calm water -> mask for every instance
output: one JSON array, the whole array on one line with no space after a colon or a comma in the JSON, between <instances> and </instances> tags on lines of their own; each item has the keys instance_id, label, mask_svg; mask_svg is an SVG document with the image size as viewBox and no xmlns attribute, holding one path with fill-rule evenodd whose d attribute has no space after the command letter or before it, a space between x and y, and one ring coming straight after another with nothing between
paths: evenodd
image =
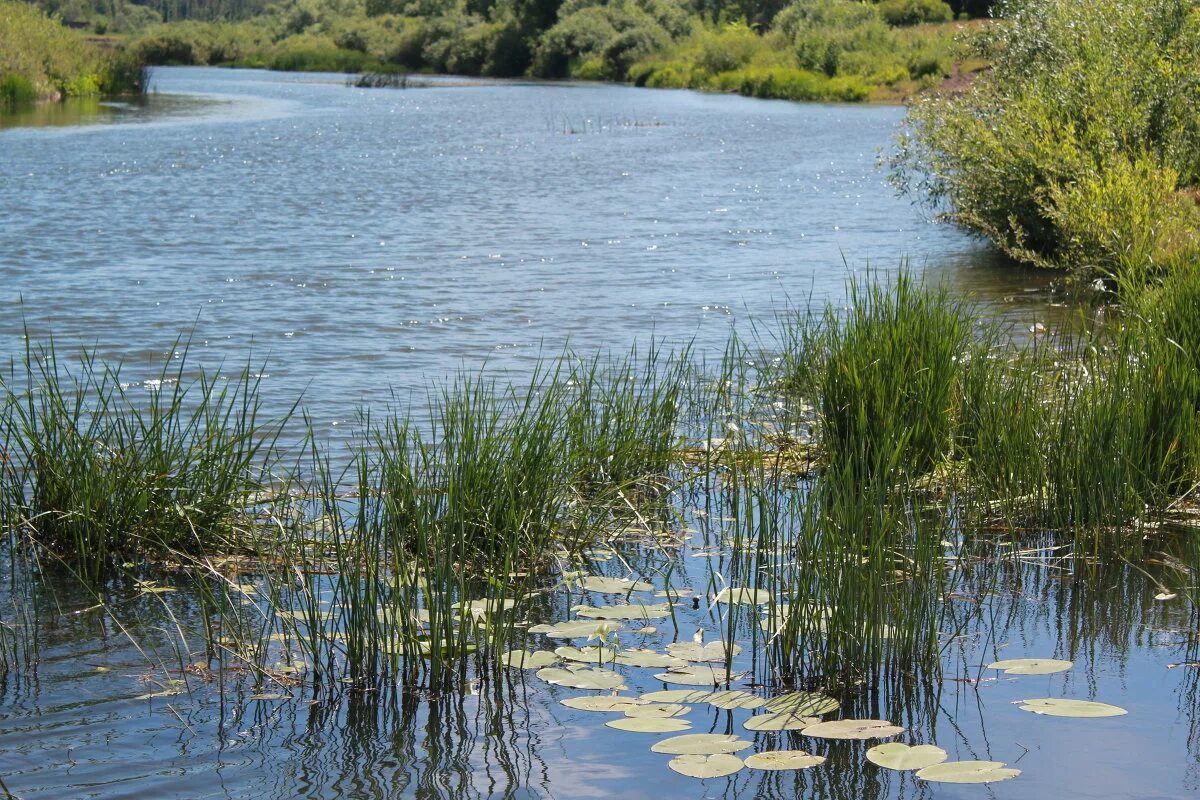
<instances>
[{"instance_id":1,"label":"calm water","mask_svg":"<svg viewBox=\"0 0 1200 800\"><path fill-rule=\"evenodd\" d=\"M205 69L159 69L148 108L78 111L79 126L0 130L0 301L23 310L0 319L0 354L19 351L23 323L38 337L97 346L104 355L126 359L131 379L147 376L180 334L189 332L204 363L267 361L267 393L283 406L304 391L309 409L326 424L350 418L356 404L407 394L459 365L525 369L540 352L626 347L652 336L719 347L735 321L842 294L847 268L895 269L904 257L962 290L1006 306L1024 325L1045 317L1044 278L998 268L987 246L927 220L907 199L895 197L875 163L902 112L894 107L819 106L611 86L474 84L385 91L346 88L340 76L299 76ZM207 96L203 104L173 93Z\"/></svg>"},{"instance_id":2,"label":"calm water","mask_svg":"<svg viewBox=\"0 0 1200 800\"><path fill-rule=\"evenodd\" d=\"M989 250L895 198L875 164L902 113L896 108L803 105L621 87L443 83L405 91L349 89L336 77L164 68L154 80L160 94L138 108L84 107L42 126L0 130L0 293L11 312L0 320L0 354L20 353L23 331L127 361L130 379L150 377L182 331L208 366L267 360L265 394L281 408L300 395L322 426L351 420L356 405L412 395L460 365L523 372L545 351L623 349L653 336L706 349L722 346L732 327L814 299L841 298L848 269L895 268L902 257L1023 326L1047 318L1046 278L1000 268ZM61 590L37 603L41 650L35 675L0 677L0 792L21 798L743 797L882 798L1191 798L1200 790L1200 740L1194 714L1199 669L1167 666L1188 660L1195 624L1183 600L1155 602L1158 587L1139 572L1112 571L1086 587L1062 579L1053 564L1030 564L997 595L962 593L949 606L988 610L946 645L946 678L938 692L886 692L881 699L845 697L844 716L888 716L911 728L900 741L938 743L955 759L993 758L1025 770L1018 779L988 787L925 784L863 763L864 745L761 733L757 741L828 755L828 764L799 774L742 773L702 783L677 775L647 749L656 736L609 730L604 715L571 711L556 701L580 692L549 687L533 677L500 707L490 695L440 698L249 701L199 673L186 675L194 694L148 700L149 661L179 662L166 642L177 627L195 638L197 609L187 593L109 600L149 653L137 651L92 597ZM1092 698L1127 707L1129 716L1095 720L1055 719L1019 711L1011 700L1043 696ZM1055 656L1077 661L1068 674L1020 678L979 670L994 657ZM687 605L655 634L626 642L656 647L718 622ZM748 712L692 711L693 731L739 732ZM680 555L691 585L703 592L719 562ZM660 689L649 670L630 670L631 689ZM556 617L567 616L568 598L555 597ZM621 575L616 561L595 569Z\"/></svg>"}]
</instances>

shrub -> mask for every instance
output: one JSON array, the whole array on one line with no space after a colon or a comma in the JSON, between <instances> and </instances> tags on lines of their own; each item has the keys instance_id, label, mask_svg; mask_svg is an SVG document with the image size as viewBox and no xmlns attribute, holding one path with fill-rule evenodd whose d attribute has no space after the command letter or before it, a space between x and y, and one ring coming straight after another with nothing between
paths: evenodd
<instances>
[{"instance_id":1,"label":"shrub","mask_svg":"<svg viewBox=\"0 0 1200 800\"><path fill-rule=\"evenodd\" d=\"M924 23L941 23L951 21L954 15L952 9L942 0L882 0L877 6L880 15L887 24L897 26L914 25Z\"/></svg>"},{"instance_id":2,"label":"shrub","mask_svg":"<svg viewBox=\"0 0 1200 800\"><path fill-rule=\"evenodd\" d=\"M934 202L945 202L948 218L988 237L1015 258L1041 265L1146 275L1190 248L1195 214L1182 195L1200 180L1200 23L1200 14L1189 0L1098 0L1085 6L1068 0L1014 0L998 7L1004 16L977 45L994 68L960 95L926 98L910 108L907 127L893 162L893 176L901 188L922 188Z\"/></svg>"}]
</instances>

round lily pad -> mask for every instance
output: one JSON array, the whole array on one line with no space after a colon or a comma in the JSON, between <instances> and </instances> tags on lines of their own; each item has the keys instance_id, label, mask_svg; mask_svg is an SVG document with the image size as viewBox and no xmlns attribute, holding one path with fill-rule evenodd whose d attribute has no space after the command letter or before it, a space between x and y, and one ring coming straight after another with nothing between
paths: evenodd
<instances>
[{"instance_id":1,"label":"round lily pad","mask_svg":"<svg viewBox=\"0 0 1200 800\"><path fill-rule=\"evenodd\" d=\"M945 761L948 756L946 751L933 745L923 745L911 746L901 743L885 743L870 748L866 754L868 761L884 768L901 771L922 769Z\"/></svg>"},{"instance_id":2,"label":"round lily pad","mask_svg":"<svg viewBox=\"0 0 1200 800\"><path fill-rule=\"evenodd\" d=\"M697 754L686 754L677 756L669 761L668 766L675 772L691 777L702 779L725 777L737 772L743 768L744 762L738 757L728 754L701 755Z\"/></svg>"},{"instance_id":3,"label":"round lily pad","mask_svg":"<svg viewBox=\"0 0 1200 800\"><path fill-rule=\"evenodd\" d=\"M600 593L625 594L635 591L641 592L654 590L654 584L642 581L635 581L625 578L617 578L601 576L587 576L577 579L578 587L586 591L592 591Z\"/></svg>"},{"instance_id":4,"label":"round lily pad","mask_svg":"<svg viewBox=\"0 0 1200 800\"><path fill-rule=\"evenodd\" d=\"M613 712L622 713L631 708L650 704L642 698L622 696L583 696L567 698L560 701L562 705L579 710L595 712Z\"/></svg>"},{"instance_id":5,"label":"round lily pad","mask_svg":"<svg viewBox=\"0 0 1200 800\"><path fill-rule=\"evenodd\" d=\"M604 723L608 727L632 732L653 733L659 733L676 732L689 729L692 725L687 720L672 718L623 717Z\"/></svg>"},{"instance_id":6,"label":"round lily pad","mask_svg":"<svg viewBox=\"0 0 1200 800\"><path fill-rule=\"evenodd\" d=\"M538 669L546 667L557 662L558 658L555 654L548 651L540 651L530 652L522 650L517 650L504 653L500 659L500 663L507 667L526 669Z\"/></svg>"},{"instance_id":7,"label":"round lily pad","mask_svg":"<svg viewBox=\"0 0 1200 800\"><path fill-rule=\"evenodd\" d=\"M708 755L722 753L731 753L751 747L753 743L741 739L734 735L707 733L709 734L691 734L668 738L655 743L650 749L654 752L678 755L691 754Z\"/></svg>"},{"instance_id":8,"label":"round lily pad","mask_svg":"<svg viewBox=\"0 0 1200 800\"><path fill-rule=\"evenodd\" d=\"M752 605L762 605L770 603L773 596L770 592L758 589L733 587L723 589L715 596L715 601L719 603L747 604Z\"/></svg>"},{"instance_id":9,"label":"round lily pad","mask_svg":"<svg viewBox=\"0 0 1200 800\"><path fill-rule=\"evenodd\" d=\"M585 605L574 608L579 617L608 620L644 620L665 618L671 615L670 604L631 604L595 607Z\"/></svg>"},{"instance_id":10,"label":"round lily pad","mask_svg":"<svg viewBox=\"0 0 1200 800\"><path fill-rule=\"evenodd\" d=\"M670 655L656 652L652 650L638 649L625 649L616 654L616 663L629 666L648 668L666 668L670 669L686 667L687 662L683 659Z\"/></svg>"},{"instance_id":11,"label":"round lily pad","mask_svg":"<svg viewBox=\"0 0 1200 800\"><path fill-rule=\"evenodd\" d=\"M616 656L616 649L591 646L580 648L565 646L554 649L554 655L565 660L584 663L613 663Z\"/></svg>"},{"instance_id":12,"label":"round lily pad","mask_svg":"<svg viewBox=\"0 0 1200 800\"><path fill-rule=\"evenodd\" d=\"M723 710L742 709L755 709L764 705L765 701L761 698L743 690L730 690L726 691L711 692L705 702Z\"/></svg>"},{"instance_id":13,"label":"round lily pad","mask_svg":"<svg viewBox=\"0 0 1200 800\"><path fill-rule=\"evenodd\" d=\"M712 687L727 683L726 672L724 668L716 668L702 665L676 669L663 673L655 674L655 678L665 683ZM731 675L730 680L739 676Z\"/></svg>"},{"instance_id":14,"label":"round lily pad","mask_svg":"<svg viewBox=\"0 0 1200 800\"><path fill-rule=\"evenodd\" d=\"M771 712L780 712L789 711L808 716L819 716L836 710L840 705L839 701L831 697L815 692L796 691L783 694L770 699L765 704L765 708Z\"/></svg>"},{"instance_id":15,"label":"round lily pad","mask_svg":"<svg viewBox=\"0 0 1200 800\"><path fill-rule=\"evenodd\" d=\"M793 712L780 712L763 714L751 717L743 724L747 730L758 731L768 731L801 730L820 722L819 718L799 715Z\"/></svg>"},{"instance_id":16,"label":"round lily pad","mask_svg":"<svg viewBox=\"0 0 1200 800\"><path fill-rule=\"evenodd\" d=\"M1073 666L1073 662L1065 660L1049 659L1027 658L1025 659L1014 659L998 661L990 664L986 668L1003 670L1006 674L1021 675L1038 675L1058 673L1068 670Z\"/></svg>"},{"instance_id":17,"label":"round lily pad","mask_svg":"<svg viewBox=\"0 0 1200 800\"><path fill-rule=\"evenodd\" d=\"M923 768L916 772L917 777L927 781L953 783L987 783L1011 779L1020 774L1022 770L1006 767L1003 762L987 761L957 761L937 764Z\"/></svg>"},{"instance_id":18,"label":"round lily pad","mask_svg":"<svg viewBox=\"0 0 1200 800\"><path fill-rule=\"evenodd\" d=\"M825 762L825 757L813 755L801 750L784 750L782 751L771 751L752 754L745 759L745 766L755 769L775 771L804 769L819 765Z\"/></svg>"},{"instance_id":19,"label":"round lily pad","mask_svg":"<svg viewBox=\"0 0 1200 800\"><path fill-rule=\"evenodd\" d=\"M536 676L549 683L577 689L625 689L622 676L618 673L601 668L577 667L572 666L563 668L545 668L537 671Z\"/></svg>"},{"instance_id":20,"label":"round lily pad","mask_svg":"<svg viewBox=\"0 0 1200 800\"><path fill-rule=\"evenodd\" d=\"M887 738L904 732L904 728L883 720L866 719L868 720L842 720L818 723L805 728L801 731L805 735L823 738L840 739L856 739Z\"/></svg>"},{"instance_id":21,"label":"round lily pad","mask_svg":"<svg viewBox=\"0 0 1200 800\"><path fill-rule=\"evenodd\" d=\"M674 689L649 692L641 695L641 699L648 702L679 703L697 703L708 702L709 698L720 693L694 689Z\"/></svg>"},{"instance_id":22,"label":"round lily pad","mask_svg":"<svg viewBox=\"0 0 1200 800\"><path fill-rule=\"evenodd\" d=\"M724 642L720 640L703 644L692 642L677 642L668 644L666 648L668 652L675 657L694 662L725 662L729 651L733 657L743 652L740 645L734 644L728 652Z\"/></svg>"},{"instance_id":23,"label":"round lily pad","mask_svg":"<svg viewBox=\"0 0 1200 800\"><path fill-rule=\"evenodd\" d=\"M528 629L530 633L541 633L551 638L570 639L597 636L614 629L614 623L602 621L574 620L559 622L551 625L543 624L533 626Z\"/></svg>"},{"instance_id":24,"label":"round lily pad","mask_svg":"<svg viewBox=\"0 0 1200 800\"><path fill-rule=\"evenodd\" d=\"M1118 716L1128 714L1125 709L1105 703L1070 699L1040 698L1019 701L1021 709L1043 715L1066 717L1090 718Z\"/></svg>"},{"instance_id":25,"label":"round lily pad","mask_svg":"<svg viewBox=\"0 0 1200 800\"><path fill-rule=\"evenodd\" d=\"M691 706L668 703L663 704L657 703L647 703L643 705L631 706L625 710L625 716L633 718L665 718L683 716L691 711Z\"/></svg>"}]
</instances>

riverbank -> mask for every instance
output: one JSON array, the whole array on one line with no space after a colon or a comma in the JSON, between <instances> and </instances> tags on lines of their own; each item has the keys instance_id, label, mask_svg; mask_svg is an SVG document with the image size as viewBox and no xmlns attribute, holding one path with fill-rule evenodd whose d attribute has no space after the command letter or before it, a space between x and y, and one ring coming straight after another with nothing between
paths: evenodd
<instances>
[{"instance_id":1,"label":"riverbank","mask_svg":"<svg viewBox=\"0 0 1200 800\"><path fill-rule=\"evenodd\" d=\"M93 41L82 33L65 27L34 6L15 0L0 0L0 107L39 102L54 102L65 98L110 95L141 91L143 83L142 64L126 52Z\"/></svg>"},{"instance_id":2,"label":"riverbank","mask_svg":"<svg viewBox=\"0 0 1200 800\"><path fill-rule=\"evenodd\" d=\"M937 86L953 75L976 70L983 64L959 59L960 39L978 29L980 22L951 22L952 12L941 0L911 4L914 10L902 14L885 3L874 5L842 0L799 0L754 28L742 22L714 22L670 4L566 4L547 28L525 27L517 21L474 16L402 16L391 12L359 17L317 12L303 18L265 16L242 22L185 21L151 27L131 38L130 49L148 63L253 67L290 71L375 72L422 72L471 76L561 78L632 83L639 86L698 89L777 99L858 102L867 100L895 102Z\"/></svg>"}]
</instances>

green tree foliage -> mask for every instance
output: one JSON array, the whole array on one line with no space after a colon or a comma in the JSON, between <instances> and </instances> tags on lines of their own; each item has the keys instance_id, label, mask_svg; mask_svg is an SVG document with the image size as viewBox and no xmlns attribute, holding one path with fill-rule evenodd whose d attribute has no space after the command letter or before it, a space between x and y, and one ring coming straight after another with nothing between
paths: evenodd
<instances>
[{"instance_id":1,"label":"green tree foliage","mask_svg":"<svg viewBox=\"0 0 1200 800\"><path fill-rule=\"evenodd\" d=\"M1200 177L1200 13L1190 0L1094 0L1086 5L1069 0L1013 0L1000 6L1004 21L988 28L977 45L994 69L963 93L921 99L910 108L907 128L893 166L901 187L922 189L935 201L944 202L949 218L984 235L1017 259L1138 282L1196 252L1196 205L1192 196Z\"/></svg>"}]
</instances>

